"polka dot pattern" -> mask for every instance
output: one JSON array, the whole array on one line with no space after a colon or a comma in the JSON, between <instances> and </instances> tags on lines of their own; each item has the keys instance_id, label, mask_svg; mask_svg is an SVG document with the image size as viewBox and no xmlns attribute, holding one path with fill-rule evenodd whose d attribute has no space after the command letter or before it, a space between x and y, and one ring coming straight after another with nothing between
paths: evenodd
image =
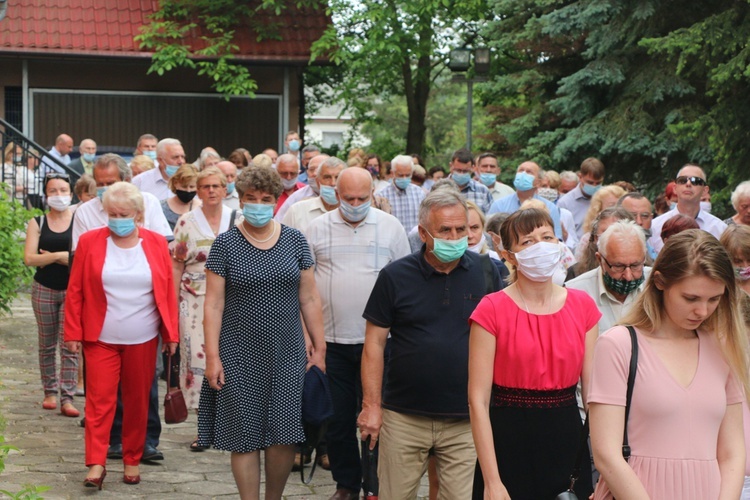
<instances>
[{"instance_id":1,"label":"polka dot pattern","mask_svg":"<svg viewBox=\"0 0 750 500\"><path fill-rule=\"evenodd\" d=\"M206 262L206 268L225 278L225 303L219 340L219 353L225 373L225 385L219 392L210 388L207 380L203 381L200 399L198 425L199 444L234 452L249 452L279 444L291 444L305 441L301 421L301 400L306 361L305 345L300 317L299 290L301 271L312 267L313 262L305 237L298 231L283 225L278 242L269 250L260 250L249 243L236 227L216 237Z\"/></svg>"}]
</instances>

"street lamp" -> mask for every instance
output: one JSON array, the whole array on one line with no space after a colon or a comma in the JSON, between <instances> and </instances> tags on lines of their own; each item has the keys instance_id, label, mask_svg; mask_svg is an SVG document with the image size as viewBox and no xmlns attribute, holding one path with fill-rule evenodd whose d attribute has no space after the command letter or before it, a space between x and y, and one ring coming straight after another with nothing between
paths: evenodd
<instances>
[{"instance_id":1,"label":"street lamp","mask_svg":"<svg viewBox=\"0 0 750 500\"><path fill-rule=\"evenodd\" d=\"M490 48L478 47L472 50L466 47L451 50L448 65L450 70L455 73L452 81L466 81L467 85L467 110L466 147L470 152L472 145L472 125L473 103L473 83L476 82L486 81L490 68ZM467 73L471 66L471 57L473 53L474 63L474 74L470 77Z\"/></svg>"}]
</instances>

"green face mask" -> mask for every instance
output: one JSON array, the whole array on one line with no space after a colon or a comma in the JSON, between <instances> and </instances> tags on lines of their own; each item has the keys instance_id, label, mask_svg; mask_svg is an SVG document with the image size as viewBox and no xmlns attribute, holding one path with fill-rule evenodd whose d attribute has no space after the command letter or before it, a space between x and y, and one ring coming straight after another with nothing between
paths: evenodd
<instances>
[{"instance_id":1,"label":"green face mask","mask_svg":"<svg viewBox=\"0 0 750 500\"><path fill-rule=\"evenodd\" d=\"M644 275L636 279L630 280L621 279L619 280L613 278L604 271L602 271L603 281L606 287L611 291L618 294L627 295L636 290L644 281Z\"/></svg>"},{"instance_id":2,"label":"green face mask","mask_svg":"<svg viewBox=\"0 0 750 500\"><path fill-rule=\"evenodd\" d=\"M468 236L465 236L457 240L449 240L436 238L428 232L433 239L434 245L432 252L440 262L447 263L455 261L461 258L468 248Z\"/></svg>"}]
</instances>

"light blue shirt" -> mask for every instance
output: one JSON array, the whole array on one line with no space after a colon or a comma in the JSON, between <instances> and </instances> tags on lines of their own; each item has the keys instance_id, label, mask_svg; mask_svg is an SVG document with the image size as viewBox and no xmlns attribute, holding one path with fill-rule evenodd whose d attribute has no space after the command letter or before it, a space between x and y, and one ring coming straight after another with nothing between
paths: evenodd
<instances>
[{"instance_id":1,"label":"light blue shirt","mask_svg":"<svg viewBox=\"0 0 750 500\"><path fill-rule=\"evenodd\" d=\"M521 204L519 199L517 193L496 200L491 206L487 214L488 215L495 213L512 213L520 209ZM562 231L560 223L560 212L556 205L549 201L534 194L532 198L542 201L547 206L554 225L554 230L556 237L560 240L562 240Z\"/></svg>"}]
</instances>

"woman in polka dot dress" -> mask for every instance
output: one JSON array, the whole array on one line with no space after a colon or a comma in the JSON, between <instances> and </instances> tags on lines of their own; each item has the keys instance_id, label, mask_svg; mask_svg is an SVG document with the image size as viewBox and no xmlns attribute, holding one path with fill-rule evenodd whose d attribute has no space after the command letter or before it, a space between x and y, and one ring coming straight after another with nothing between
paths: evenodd
<instances>
[{"instance_id":1,"label":"woman in polka dot dress","mask_svg":"<svg viewBox=\"0 0 750 500\"><path fill-rule=\"evenodd\" d=\"M306 367L316 365L325 371L325 348L321 304L313 276L313 263L306 240L300 232L272 220L273 208L283 188L279 175L271 168L255 167L242 172L235 183L243 206L244 221L217 237L211 248L206 264L207 286L204 314L206 366L199 407L198 444L232 452L231 465L241 498L258 498L260 485L260 449L265 450L266 498L281 498L294 458L294 445L305 440L301 420L302 388ZM300 314L309 334L310 342L305 342Z\"/></svg>"}]
</instances>

